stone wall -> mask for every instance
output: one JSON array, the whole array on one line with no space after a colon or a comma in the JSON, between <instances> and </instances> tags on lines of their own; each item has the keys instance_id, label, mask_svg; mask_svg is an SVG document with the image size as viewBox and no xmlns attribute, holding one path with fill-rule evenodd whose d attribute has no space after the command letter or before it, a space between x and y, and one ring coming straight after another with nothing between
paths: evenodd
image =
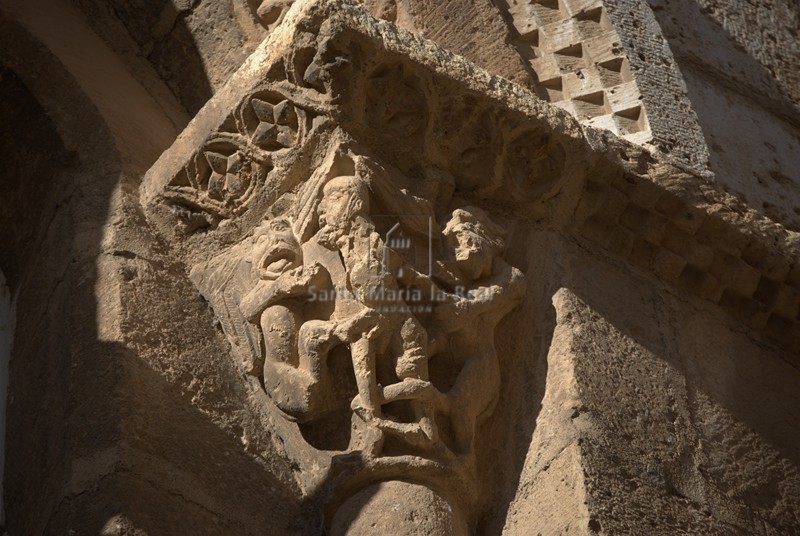
<instances>
[{"instance_id":1,"label":"stone wall","mask_svg":"<svg viewBox=\"0 0 800 536\"><path fill-rule=\"evenodd\" d=\"M720 186L738 197L755 210L793 230L798 228L797 206L799 135L800 122L798 97L800 86L797 76L798 46L798 7L790 2L713 2L699 1L679 6L673 2L650 2L685 79L689 98L696 113L710 153L710 168Z\"/></svg>"},{"instance_id":2,"label":"stone wall","mask_svg":"<svg viewBox=\"0 0 800 536\"><path fill-rule=\"evenodd\" d=\"M8 363L11 357L11 352L15 322L12 298L6 284L5 276L0 271L0 396L2 400L0 404L0 445L5 453L6 429L6 402L8 394ZM0 493L0 524L5 525L5 510L2 490ZM5 457L0 463L0 478L5 474Z\"/></svg>"},{"instance_id":3,"label":"stone wall","mask_svg":"<svg viewBox=\"0 0 800 536\"><path fill-rule=\"evenodd\" d=\"M797 203L790 178L762 191L741 174L745 167L790 174L794 93L791 25L771 34L724 7L707 5L699 13L645 2L445 2L374 0L364 7L347 0L126 3L58 0L43 14L15 0L0 2L0 87L5 146L14 147L1 177L0 266L17 301L8 411L5 494L8 534L365 534L375 530L404 534L790 534L797 531L800 499L800 425L796 411L800 381L800 244L790 211ZM749 58L773 74L757 78L751 68L722 76L728 42L704 25L717 20ZM744 103L736 122L761 121L759 143L779 156L774 168L734 130L723 112L733 102ZM543 64L558 64L563 100ZM719 54L689 55L701 37ZM599 90L606 114L588 114ZM624 138L626 120L648 127ZM614 109L615 90L633 99ZM740 12L758 18L768 12L758 7Z\"/></svg>"}]
</instances>

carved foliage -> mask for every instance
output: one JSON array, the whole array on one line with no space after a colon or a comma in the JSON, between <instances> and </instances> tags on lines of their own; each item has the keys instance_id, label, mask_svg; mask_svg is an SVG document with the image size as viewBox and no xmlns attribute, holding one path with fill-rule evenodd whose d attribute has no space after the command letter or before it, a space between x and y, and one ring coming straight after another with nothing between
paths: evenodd
<instances>
[{"instance_id":1,"label":"carved foliage","mask_svg":"<svg viewBox=\"0 0 800 536\"><path fill-rule=\"evenodd\" d=\"M421 135L426 129L428 114L427 99L420 80L402 63L379 65L367 78L367 99L368 119L375 128L382 129L388 134L417 144L422 140Z\"/></svg>"},{"instance_id":2,"label":"carved foliage","mask_svg":"<svg viewBox=\"0 0 800 536\"><path fill-rule=\"evenodd\" d=\"M342 126L360 132L371 143L376 141L390 149L382 155L406 173L414 173L416 169L433 165L453 176L457 190L483 196L495 194L507 199L509 194L522 204L542 201L563 176L566 154L559 141L537 129L531 118L507 108L457 83L409 61L401 61L386 54L377 52L362 42L354 46L348 37L341 37L342 43L326 44L341 51L340 61L349 64L348 78L361 78L343 86L340 94L333 93L332 98L342 101L343 119L358 118L358 124Z\"/></svg>"}]
</instances>

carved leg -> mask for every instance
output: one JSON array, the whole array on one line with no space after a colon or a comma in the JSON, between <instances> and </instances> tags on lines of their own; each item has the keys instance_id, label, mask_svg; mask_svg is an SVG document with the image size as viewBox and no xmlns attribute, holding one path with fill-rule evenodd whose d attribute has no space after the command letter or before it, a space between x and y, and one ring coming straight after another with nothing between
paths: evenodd
<instances>
[{"instance_id":1,"label":"carved leg","mask_svg":"<svg viewBox=\"0 0 800 536\"><path fill-rule=\"evenodd\" d=\"M380 395L376 375L376 349L377 327L351 345L352 358L358 391L357 400L353 400L353 406L366 421L380 417Z\"/></svg>"},{"instance_id":2,"label":"carved leg","mask_svg":"<svg viewBox=\"0 0 800 536\"><path fill-rule=\"evenodd\" d=\"M296 307L289 305L277 304L269 307L261 314L260 323L264 338L266 361L281 362L296 366L298 362L298 326L303 322Z\"/></svg>"},{"instance_id":3,"label":"carved leg","mask_svg":"<svg viewBox=\"0 0 800 536\"><path fill-rule=\"evenodd\" d=\"M267 344L267 354L264 366L264 385L266 391L281 411L294 420L301 422L307 422L320 415L325 409L326 400L325 361L330 350L339 340L332 337L333 323L315 320L303 323L298 332L295 327L301 321L296 313L282 306L273 306L266 311L262 319L262 326L265 331L265 340Z\"/></svg>"},{"instance_id":4,"label":"carved leg","mask_svg":"<svg viewBox=\"0 0 800 536\"><path fill-rule=\"evenodd\" d=\"M358 389L358 393L351 403L351 408L360 419L363 425L362 430L362 440L357 448L363 451L366 456L371 457L378 456L382 447L384 438L383 431L376 425L381 416L381 397L376 375L376 362L378 327L376 327L351 345L352 360Z\"/></svg>"},{"instance_id":5,"label":"carved leg","mask_svg":"<svg viewBox=\"0 0 800 536\"><path fill-rule=\"evenodd\" d=\"M381 400L381 404L386 404L400 400L409 400L420 399L434 404L438 403L438 397L443 396L429 381L409 378L400 382L388 386L380 390Z\"/></svg>"},{"instance_id":6,"label":"carved leg","mask_svg":"<svg viewBox=\"0 0 800 536\"><path fill-rule=\"evenodd\" d=\"M329 352L340 341L333 336L335 324L331 322L316 320L309 320L300 327L298 338L298 368L306 370L319 380L323 379L324 362Z\"/></svg>"},{"instance_id":7,"label":"carved leg","mask_svg":"<svg viewBox=\"0 0 800 536\"><path fill-rule=\"evenodd\" d=\"M306 371L300 370L290 365L283 363L266 360L264 368L264 384L265 390L277 407L291 419L297 422L306 422L314 419L321 411L322 405L319 381Z\"/></svg>"},{"instance_id":8,"label":"carved leg","mask_svg":"<svg viewBox=\"0 0 800 536\"><path fill-rule=\"evenodd\" d=\"M449 400L447 411L452 421L452 427L460 452L470 452L473 445L476 427L490 415L498 399L501 381L499 364L496 351L492 344L482 344L475 340L471 346L464 346L464 352L469 355L454 385L446 394Z\"/></svg>"}]
</instances>

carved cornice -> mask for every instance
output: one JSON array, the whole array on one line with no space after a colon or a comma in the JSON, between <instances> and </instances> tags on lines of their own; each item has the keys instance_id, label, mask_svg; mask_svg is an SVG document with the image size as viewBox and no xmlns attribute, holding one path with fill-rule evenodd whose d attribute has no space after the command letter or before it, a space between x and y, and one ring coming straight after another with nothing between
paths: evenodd
<instances>
[{"instance_id":1,"label":"carved cornice","mask_svg":"<svg viewBox=\"0 0 800 536\"><path fill-rule=\"evenodd\" d=\"M800 281L797 234L755 213L730 196L716 190L706 179L666 159L596 130L578 125L574 119L519 87L489 73L423 39L371 18L362 8L345 2L318 2L295 6L288 16L292 22L282 26L253 55L224 90L214 97L170 150L152 167L143 185L146 205L156 206L155 199L177 199L167 184L181 184L183 170L205 165L196 148L215 141L209 136L222 135L231 107L246 108L247 97L270 88L301 107L313 108L340 128L406 172L420 176L443 172L453 176L455 190L467 199L482 199L537 219L633 261L666 282L718 304L751 327L791 344L797 340ZM245 210L244 205L209 199L202 217L214 221ZM272 194L277 200L281 179L273 170L260 188ZM201 186L197 193L185 196L189 203L204 197ZM264 201L253 203L256 212L266 210ZM296 150L287 160L299 158Z\"/></svg>"}]
</instances>

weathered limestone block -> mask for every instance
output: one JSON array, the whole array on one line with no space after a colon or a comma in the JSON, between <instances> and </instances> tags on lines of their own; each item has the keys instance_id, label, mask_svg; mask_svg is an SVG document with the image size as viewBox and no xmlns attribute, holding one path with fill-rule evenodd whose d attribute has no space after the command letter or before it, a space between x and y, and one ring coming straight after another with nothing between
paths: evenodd
<instances>
[{"instance_id":1,"label":"weathered limestone block","mask_svg":"<svg viewBox=\"0 0 800 536\"><path fill-rule=\"evenodd\" d=\"M399 27L432 40L443 48L462 56L494 73L525 86L535 86L530 67L522 59L507 38L508 30L500 9L490 0L360 0L375 17L393 22ZM248 0L262 25L271 32L282 21L296 0Z\"/></svg>"}]
</instances>

